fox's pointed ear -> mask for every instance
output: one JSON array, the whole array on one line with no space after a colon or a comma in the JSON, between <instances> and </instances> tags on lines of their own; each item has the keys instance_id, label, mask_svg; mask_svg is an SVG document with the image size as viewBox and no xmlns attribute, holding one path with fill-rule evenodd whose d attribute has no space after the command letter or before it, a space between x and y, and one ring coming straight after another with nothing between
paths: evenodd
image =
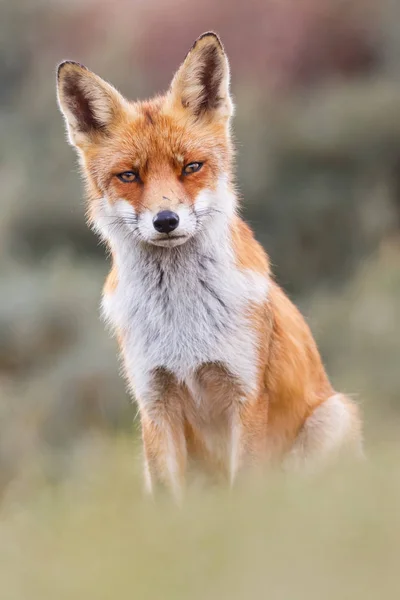
<instances>
[{"instance_id":1,"label":"fox's pointed ear","mask_svg":"<svg viewBox=\"0 0 400 600\"><path fill-rule=\"evenodd\" d=\"M187 55L183 63L177 72L172 82L169 94L171 103L175 106L179 106L190 111L194 116L199 117L206 114L212 115L216 117L227 118L233 114L233 105L229 90L230 77L229 64L222 44L218 36L212 32L208 32L198 38Z\"/></svg>"},{"instance_id":2,"label":"fox's pointed ear","mask_svg":"<svg viewBox=\"0 0 400 600\"><path fill-rule=\"evenodd\" d=\"M70 142L74 146L80 147L96 139L99 135L106 134L113 121L123 113L126 102L116 89L82 65L71 61L64 61L59 65L57 73L57 91L59 107L65 119Z\"/></svg>"}]
</instances>

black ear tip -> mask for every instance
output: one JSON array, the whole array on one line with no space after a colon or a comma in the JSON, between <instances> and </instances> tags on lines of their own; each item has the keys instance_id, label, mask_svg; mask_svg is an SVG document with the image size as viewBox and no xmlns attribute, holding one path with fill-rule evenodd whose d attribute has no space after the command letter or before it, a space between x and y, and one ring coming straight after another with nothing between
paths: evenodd
<instances>
[{"instance_id":1,"label":"black ear tip","mask_svg":"<svg viewBox=\"0 0 400 600\"><path fill-rule=\"evenodd\" d=\"M206 32L205 32L199 36L198 40L200 40L206 37L211 37L215 38L219 43L220 41L220 39L217 33L213 31L208 31Z\"/></svg>"},{"instance_id":2,"label":"black ear tip","mask_svg":"<svg viewBox=\"0 0 400 600\"><path fill-rule=\"evenodd\" d=\"M59 79L63 70L67 67L69 67L73 69L83 70L87 71L89 69L83 65L82 64L75 61L69 60L65 60L60 63L59 64L57 68L57 79Z\"/></svg>"},{"instance_id":3,"label":"black ear tip","mask_svg":"<svg viewBox=\"0 0 400 600\"><path fill-rule=\"evenodd\" d=\"M224 51L223 45L219 36L216 32L212 31L207 31L198 37L194 43L192 49L195 47L197 43L206 38L210 38L217 43L222 51Z\"/></svg>"}]
</instances>

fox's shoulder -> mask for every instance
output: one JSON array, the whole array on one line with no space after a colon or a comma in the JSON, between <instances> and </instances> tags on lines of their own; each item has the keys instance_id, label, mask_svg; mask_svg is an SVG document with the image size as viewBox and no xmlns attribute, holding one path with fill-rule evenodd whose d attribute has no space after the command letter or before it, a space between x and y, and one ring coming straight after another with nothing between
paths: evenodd
<instances>
[{"instance_id":1,"label":"fox's shoulder","mask_svg":"<svg viewBox=\"0 0 400 600\"><path fill-rule=\"evenodd\" d=\"M231 223L231 235L233 250L235 254L236 262L239 268L252 270L258 273L268 276L270 273L270 266L269 259L265 251L259 242L255 238L253 232L247 223L237 215Z\"/></svg>"}]
</instances>

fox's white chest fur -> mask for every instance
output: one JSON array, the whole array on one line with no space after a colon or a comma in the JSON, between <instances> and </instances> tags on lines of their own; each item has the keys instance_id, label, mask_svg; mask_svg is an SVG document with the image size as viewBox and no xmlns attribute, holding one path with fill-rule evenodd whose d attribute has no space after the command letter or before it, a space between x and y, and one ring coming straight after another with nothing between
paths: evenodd
<instances>
[{"instance_id":1,"label":"fox's white chest fur","mask_svg":"<svg viewBox=\"0 0 400 600\"><path fill-rule=\"evenodd\" d=\"M237 378L246 392L251 392L256 383L258 336L248 314L249 303L266 301L268 282L266 278L250 270L241 270L236 266L227 224L218 218L206 230L182 246L171 248L148 247L137 243L129 243L126 239L114 240L116 265L118 272L118 286L113 292L104 296L103 311L108 321L123 333L126 370L139 402L145 402L152 371L163 366L193 390L193 374L204 363L221 363Z\"/></svg>"}]
</instances>

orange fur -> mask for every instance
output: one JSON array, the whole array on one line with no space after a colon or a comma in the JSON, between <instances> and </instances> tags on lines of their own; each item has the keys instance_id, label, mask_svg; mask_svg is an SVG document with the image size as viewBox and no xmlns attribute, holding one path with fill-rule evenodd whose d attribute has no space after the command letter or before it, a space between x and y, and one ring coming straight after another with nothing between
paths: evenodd
<instances>
[{"instance_id":1,"label":"orange fur","mask_svg":"<svg viewBox=\"0 0 400 600\"><path fill-rule=\"evenodd\" d=\"M237 273L250 273L270 283L268 294L262 302L250 299L246 308L246 317L257 343L255 388L250 392L223 361L198 365L190 381L183 382L161 366L152 373L151 390L152 403L140 405L147 487L150 491L155 480L165 482L177 496L181 494L188 462L198 462L212 472L220 472L233 479L240 468L247 464L279 463L292 454L298 461L322 456L327 448L360 444L360 420L356 406L347 398L336 394L327 377L311 332L300 313L271 277L268 256L255 239L249 227L238 216L232 215L229 231L230 244ZM202 190L216 191L222 174L228 189L233 194L232 175L233 152L228 124L232 109L228 93L229 71L223 48L216 36L208 34L198 39L176 76L168 93L151 101L130 104L101 79L73 63L64 63L59 70L59 99L72 142L78 148L87 184L89 201L89 220L94 221L96 201L106 195L111 206L122 197L139 215L145 210L155 212L184 205L193 208ZM105 298L113 298L120 283L114 255L114 264L104 287ZM130 343L127 324L118 328L118 338L126 363ZM140 182L130 185L121 182L115 175L133 169L140 174ZM188 177L182 174L182 166L192 162L205 163L200 171ZM202 61L208 60L208 71L202 72L202 79L197 75ZM138 374L126 372L134 390Z\"/></svg>"}]
</instances>

